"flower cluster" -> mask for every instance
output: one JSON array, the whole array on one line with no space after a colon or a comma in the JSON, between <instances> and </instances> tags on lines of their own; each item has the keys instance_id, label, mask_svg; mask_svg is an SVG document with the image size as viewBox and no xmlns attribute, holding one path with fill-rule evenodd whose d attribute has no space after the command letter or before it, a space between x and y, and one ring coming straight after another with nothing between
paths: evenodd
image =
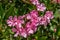
<instances>
[{"instance_id":1,"label":"flower cluster","mask_svg":"<svg viewBox=\"0 0 60 40\"><path fill-rule=\"evenodd\" d=\"M11 15L7 21L8 26L13 26L12 29L12 31L16 33L14 36L16 37L16 36L20 35L25 38L31 34L34 34L32 33L36 32L37 28L38 24L37 26L38 22L37 18L38 16L38 12L35 10L32 11L28 14L21 16L17 17L17 16L12 17Z\"/></svg>"},{"instance_id":2,"label":"flower cluster","mask_svg":"<svg viewBox=\"0 0 60 40\"><path fill-rule=\"evenodd\" d=\"M52 11L46 11L45 15L41 17L39 17L39 24L42 25L46 26L49 22L50 24L50 19L53 19L54 18L53 13Z\"/></svg>"},{"instance_id":3,"label":"flower cluster","mask_svg":"<svg viewBox=\"0 0 60 40\"><path fill-rule=\"evenodd\" d=\"M39 1L37 0L30 0L33 5L36 5L38 11L43 11L43 13L45 9L46 10L45 4L43 3L39 3Z\"/></svg>"},{"instance_id":4,"label":"flower cluster","mask_svg":"<svg viewBox=\"0 0 60 40\"><path fill-rule=\"evenodd\" d=\"M7 21L8 26L10 26L11 27L12 25L12 31L16 33L14 36L17 37L18 35L24 37L25 38L31 34L35 33L37 30L37 26L42 25L48 25L46 24L50 23L50 19L54 18L53 17L53 12L51 11L46 11L46 14L43 16L42 17L38 15L38 11L36 10L32 10L31 12L22 16L17 16L19 17L16 16L12 17L11 15Z\"/></svg>"}]
</instances>

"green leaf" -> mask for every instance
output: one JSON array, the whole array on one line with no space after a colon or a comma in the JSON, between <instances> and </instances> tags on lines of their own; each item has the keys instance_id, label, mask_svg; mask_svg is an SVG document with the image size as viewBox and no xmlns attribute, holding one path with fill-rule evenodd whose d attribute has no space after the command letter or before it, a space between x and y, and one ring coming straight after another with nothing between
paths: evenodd
<instances>
[{"instance_id":1,"label":"green leaf","mask_svg":"<svg viewBox=\"0 0 60 40\"><path fill-rule=\"evenodd\" d=\"M56 10L54 16L55 18L59 17L60 19L60 9L58 10Z\"/></svg>"},{"instance_id":2,"label":"green leaf","mask_svg":"<svg viewBox=\"0 0 60 40\"><path fill-rule=\"evenodd\" d=\"M43 36L39 39L44 40L48 39L47 38L47 36Z\"/></svg>"}]
</instances>

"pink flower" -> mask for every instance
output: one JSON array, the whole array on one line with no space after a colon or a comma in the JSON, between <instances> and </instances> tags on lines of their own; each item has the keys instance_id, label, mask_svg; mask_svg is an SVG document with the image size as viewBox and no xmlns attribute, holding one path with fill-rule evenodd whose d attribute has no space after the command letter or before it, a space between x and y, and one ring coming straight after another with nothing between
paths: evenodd
<instances>
[{"instance_id":1,"label":"pink flower","mask_svg":"<svg viewBox=\"0 0 60 40\"><path fill-rule=\"evenodd\" d=\"M45 9L46 10L45 4L43 3L41 3L40 5L39 0L30 0L32 4L34 4L36 7L38 11L43 11L43 13Z\"/></svg>"},{"instance_id":2,"label":"pink flower","mask_svg":"<svg viewBox=\"0 0 60 40\"><path fill-rule=\"evenodd\" d=\"M38 24L38 11L34 10L33 9L30 13L30 14L25 15L27 16L27 20L28 19L32 22L30 23L37 26Z\"/></svg>"},{"instance_id":3,"label":"pink flower","mask_svg":"<svg viewBox=\"0 0 60 40\"><path fill-rule=\"evenodd\" d=\"M46 27L47 23L47 19L44 17L40 17L39 20L39 24L41 25L45 25Z\"/></svg>"},{"instance_id":4,"label":"pink flower","mask_svg":"<svg viewBox=\"0 0 60 40\"><path fill-rule=\"evenodd\" d=\"M38 19L38 12L36 10L32 10L30 13L22 16L17 16L19 17L15 16L14 17L10 16L7 22L7 24L13 26L12 29L12 30L15 34L14 37L17 37L19 35L25 38L31 34L35 33L37 29L38 24L37 26L38 21L37 17ZM29 21L28 22L28 20L29 20ZM27 22L26 23L26 21L27 21ZM23 25L24 25L24 26L23 27Z\"/></svg>"},{"instance_id":5,"label":"pink flower","mask_svg":"<svg viewBox=\"0 0 60 40\"><path fill-rule=\"evenodd\" d=\"M25 18L27 16L25 15L21 15L23 16L18 16L19 21L20 20Z\"/></svg>"},{"instance_id":6,"label":"pink flower","mask_svg":"<svg viewBox=\"0 0 60 40\"><path fill-rule=\"evenodd\" d=\"M31 19L31 15L30 14L26 14L26 19L30 20Z\"/></svg>"},{"instance_id":7,"label":"pink flower","mask_svg":"<svg viewBox=\"0 0 60 40\"><path fill-rule=\"evenodd\" d=\"M9 26L13 26L13 17L11 16L10 15L9 20L7 20L8 27Z\"/></svg>"},{"instance_id":8,"label":"pink flower","mask_svg":"<svg viewBox=\"0 0 60 40\"><path fill-rule=\"evenodd\" d=\"M30 0L32 4L36 5L40 3L39 2L38 0Z\"/></svg>"},{"instance_id":9,"label":"pink flower","mask_svg":"<svg viewBox=\"0 0 60 40\"><path fill-rule=\"evenodd\" d=\"M36 17L38 17L38 11L36 10L32 10L30 13L31 16L35 18Z\"/></svg>"},{"instance_id":10,"label":"pink flower","mask_svg":"<svg viewBox=\"0 0 60 40\"><path fill-rule=\"evenodd\" d=\"M34 26L38 26L38 12L35 10L34 10L30 12L31 18L30 22L31 20L31 24L36 25Z\"/></svg>"},{"instance_id":11,"label":"pink flower","mask_svg":"<svg viewBox=\"0 0 60 40\"><path fill-rule=\"evenodd\" d=\"M43 16L38 18L39 20L39 24L41 25L45 25L46 26L49 22L50 24L50 19L53 19L54 18L53 13L52 11L46 11L46 14Z\"/></svg>"},{"instance_id":12,"label":"pink flower","mask_svg":"<svg viewBox=\"0 0 60 40\"><path fill-rule=\"evenodd\" d=\"M33 10L28 14L26 14L27 19L34 19L38 17L38 11L34 10Z\"/></svg>"},{"instance_id":13,"label":"pink flower","mask_svg":"<svg viewBox=\"0 0 60 40\"><path fill-rule=\"evenodd\" d=\"M60 0L57 0L57 3L60 3Z\"/></svg>"},{"instance_id":14,"label":"pink flower","mask_svg":"<svg viewBox=\"0 0 60 40\"><path fill-rule=\"evenodd\" d=\"M21 20L17 18L17 16L12 17L11 15L7 21L7 24L10 26L15 26L19 25L21 28L21 24L25 23L24 22L24 20Z\"/></svg>"},{"instance_id":15,"label":"pink flower","mask_svg":"<svg viewBox=\"0 0 60 40\"><path fill-rule=\"evenodd\" d=\"M17 37L19 34L18 30L14 36L15 37Z\"/></svg>"},{"instance_id":16,"label":"pink flower","mask_svg":"<svg viewBox=\"0 0 60 40\"><path fill-rule=\"evenodd\" d=\"M28 35L33 34L35 31L36 33L37 27L36 26L29 22L26 24L26 28Z\"/></svg>"},{"instance_id":17,"label":"pink flower","mask_svg":"<svg viewBox=\"0 0 60 40\"><path fill-rule=\"evenodd\" d=\"M20 34L22 37L27 38L28 34L27 36L27 32L25 28L21 28Z\"/></svg>"},{"instance_id":18,"label":"pink flower","mask_svg":"<svg viewBox=\"0 0 60 40\"><path fill-rule=\"evenodd\" d=\"M40 17L38 17L39 21L40 26L41 25L45 25L46 26L49 22L50 24L50 20L54 18L53 13L52 11L46 11L46 14L44 16Z\"/></svg>"},{"instance_id":19,"label":"pink flower","mask_svg":"<svg viewBox=\"0 0 60 40\"><path fill-rule=\"evenodd\" d=\"M16 28L12 28L13 33L14 32L17 32L17 29Z\"/></svg>"},{"instance_id":20,"label":"pink flower","mask_svg":"<svg viewBox=\"0 0 60 40\"><path fill-rule=\"evenodd\" d=\"M34 32L34 30L30 27L27 28L28 35L35 33Z\"/></svg>"},{"instance_id":21,"label":"pink flower","mask_svg":"<svg viewBox=\"0 0 60 40\"><path fill-rule=\"evenodd\" d=\"M37 26L40 25L45 25L46 26L50 21L50 19L53 19L53 12L51 11L46 11L46 14L44 16L40 17L39 18L38 11L34 10L33 9L30 13L22 16L17 16L19 17L16 16L12 17L11 15L7 21L8 26L13 26L12 29L12 30L15 34L14 37L17 37L18 35L23 37L26 38L32 34L34 34L37 30Z\"/></svg>"},{"instance_id":22,"label":"pink flower","mask_svg":"<svg viewBox=\"0 0 60 40\"><path fill-rule=\"evenodd\" d=\"M38 21L39 23L38 19L31 19L31 24L36 25L34 26L38 26L39 25Z\"/></svg>"},{"instance_id":23,"label":"pink flower","mask_svg":"<svg viewBox=\"0 0 60 40\"><path fill-rule=\"evenodd\" d=\"M53 19L54 18L53 13L52 11L46 11L46 14L44 16L48 19Z\"/></svg>"},{"instance_id":24,"label":"pink flower","mask_svg":"<svg viewBox=\"0 0 60 40\"><path fill-rule=\"evenodd\" d=\"M45 11L46 9L45 4L41 3L42 4L37 4L36 6L38 11Z\"/></svg>"},{"instance_id":25,"label":"pink flower","mask_svg":"<svg viewBox=\"0 0 60 40\"><path fill-rule=\"evenodd\" d=\"M22 37L27 38L27 34L24 32L22 32L21 35Z\"/></svg>"}]
</instances>

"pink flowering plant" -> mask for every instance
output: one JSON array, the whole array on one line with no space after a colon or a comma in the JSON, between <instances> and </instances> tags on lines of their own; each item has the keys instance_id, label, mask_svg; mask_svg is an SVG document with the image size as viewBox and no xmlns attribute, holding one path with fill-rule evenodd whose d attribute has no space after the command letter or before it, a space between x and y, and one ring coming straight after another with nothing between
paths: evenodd
<instances>
[{"instance_id":1,"label":"pink flowering plant","mask_svg":"<svg viewBox=\"0 0 60 40\"><path fill-rule=\"evenodd\" d=\"M60 1L58 0L0 0L0 40L59 40L60 38Z\"/></svg>"}]
</instances>

